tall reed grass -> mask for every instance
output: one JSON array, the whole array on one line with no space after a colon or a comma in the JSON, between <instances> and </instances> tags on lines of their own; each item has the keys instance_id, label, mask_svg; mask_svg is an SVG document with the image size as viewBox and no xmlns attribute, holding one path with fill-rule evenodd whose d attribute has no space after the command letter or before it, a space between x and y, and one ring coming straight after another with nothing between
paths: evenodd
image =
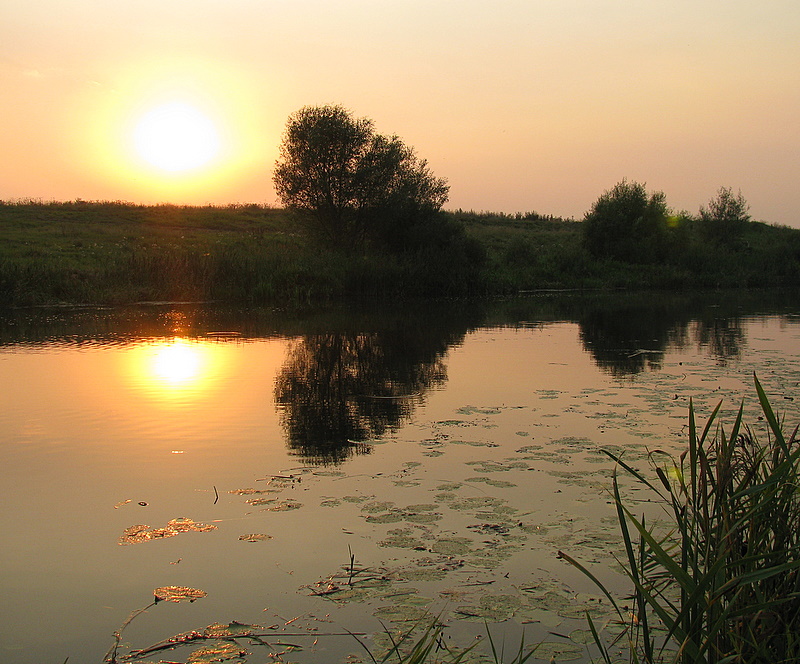
<instances>
[{"instance_id":1,"label":"tall reed grass","mask_svg":"<svg viewBox=\"0 0 800 664\"><path fill-rule=\"evenodd\" d=\"M719 404L701 432L696 426L694 409L690 403L688 449L676 460L659 451L650 454L656 478L650 479L609 453L627 473L654 491L667 515L668 529L662 523L654 527L625 506L615 472L613 493L626 554L622 564L634 590L629 612L588 569L566 554L559 554L594 580L615 606L620 620L628 626L622 636L627 662L674 662L680 664L774 664L800 661L800 446L796 428L788 438L757 377L754 383L767 428L767 441L761 441L742 421L742 407L728 433L718 421ZM589 618L590 627L605 662L619 661L611 645Z\"/></svg>"}]
</instances>

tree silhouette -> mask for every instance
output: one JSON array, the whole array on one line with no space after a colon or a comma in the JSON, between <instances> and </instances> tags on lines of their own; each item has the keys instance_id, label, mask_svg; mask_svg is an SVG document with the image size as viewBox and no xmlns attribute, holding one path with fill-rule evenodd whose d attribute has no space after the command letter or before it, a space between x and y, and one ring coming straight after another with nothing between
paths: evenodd
<instances>
[{"instance_id":1,"label":"tree silhouette","mask_svg":"<svg viewBox=\"0 0 800 664\"><path fill-rule=\"evenodd\" d=\"M396 136L387 137L375 133L372 120L353 117L350 112L340 106L306 106L292 115L288 120L273 178L277 193L284 206L298 213L315 237L327 245L343 248L360 248L369 243L394 250L403 249L425 225L432 223L448 196L448 187L445 180L435 177L421 159Z\"/></svg>"}]
</instances>

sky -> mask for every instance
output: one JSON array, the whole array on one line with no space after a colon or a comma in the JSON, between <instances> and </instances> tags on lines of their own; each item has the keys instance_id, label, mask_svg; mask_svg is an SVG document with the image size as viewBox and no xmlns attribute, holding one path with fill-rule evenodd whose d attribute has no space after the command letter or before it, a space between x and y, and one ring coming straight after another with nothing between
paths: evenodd
<instances>
[{"instance_id":1,"label":"sky","mask_svg":"<svg viewBox=\"0 0 800 664\"><path fill-rule=\"evenodd\" d=\"M288 115L307 105L338 104L373 120L378 133L398 136L451 185L448 209L540 214L581 218L599 196L623 179L645 183L650 191L663 191L671 208L696 213L724 186L746 197L753 219L800 227L800 6L795 0L494 0L3 0L0 10L0 199L97 200L188 204L279 203L271 179Z\"/></svg>"}]
</instances>

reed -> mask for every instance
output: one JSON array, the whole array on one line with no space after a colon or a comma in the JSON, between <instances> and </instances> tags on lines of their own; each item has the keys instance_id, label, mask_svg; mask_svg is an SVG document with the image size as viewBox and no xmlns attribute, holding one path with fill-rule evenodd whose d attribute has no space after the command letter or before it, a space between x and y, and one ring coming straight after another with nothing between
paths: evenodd
<instances>
[{"instance_id":1,"label":"reed","mask_svg":"<svg viewBox=\"0 0 800 664\"><path fill-rule=\"evenodd\" d=\"M606 588L588 569L566 554L559 555L586 573L613 602L622 623L630 662L674 662L678 664L774 664L800 661L800 447L796 428L788 438L757 378L754 383L767 428L767 442L759 441L754 432L743 424L741 407L728 433L718 421L719 404L702 430L697 427L694 410L690 403L688 447L677 460L660 451L650 454L655 478L649 479L612 454L608 453L625 471L654 491L666 514L668 527L650 525L624 504L615 472L612 489L625 551L623 566L633 588L631 611L625 611ZM605 663L615 661L610 644L589 618L590 626Z\"/></svg>"},{"instance_id":2,"label":"reed","mask_svg":"<svg viewBox=\"0 0 800 664\"><path fill-rule=\"evenodd\" d=\"M535 656L537 646L526 648L523 637L516 648L507 653L503 644L496 644L487 624L486 628L490 651L490 655L479 654L473 659L473 651L482 642L476 639L471 645L461 649L449 647L444 638L445 625L437 619L424 619L397 636L384 627L384 633L391 645L383 654L376 654L355 635L356 639L364 649L373 664L387 664L392 661L401 664L464 664L469 661L494 662L494 664L525 664L530 658ZM423 628L421 634L417 634L419 628Z\"/></svg>"}]
</instances>

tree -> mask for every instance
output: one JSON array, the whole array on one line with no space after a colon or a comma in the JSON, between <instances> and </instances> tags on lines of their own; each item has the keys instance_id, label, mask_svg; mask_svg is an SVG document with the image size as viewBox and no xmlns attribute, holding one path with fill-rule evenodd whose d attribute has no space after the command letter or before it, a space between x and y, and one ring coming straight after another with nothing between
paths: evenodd
<instances>
[{"instance_id":1,"label":"tree","mask_svg":"<svg viewBox=\"0 0 800 664\"><path fill-rule=\"evenodd\" d=\"M709 202L708 207L700 206L700 221L702 234L707 239L725 245L733 246L739 243L746 227L750 221L749 206L740 191L735 197L729 187L721 187L718 191L717 196Z\"/></svg>"},{"instance_id":2,"label":"tree","mask_svg":"<svg viewBox=\"0 0 800 664\"><path fill-rule=\"evenodd\" d=\"M649 263L663 258L666 251L668 209L663 192L655 192L649 196L643 184L635 182L630 183L623 179L610 190L603 193L585 216L582 227L584 243L589 252L597 257L606 257L633 263Z\"/></svg>"},{"instance_id":3,"label":"tree","mask_svg":"<svg viewBox=\"0 0 800 664\"><path fill-rule=\"evenodd\" d=\"M284 206L300 214L314 235L324 243L345 248L363 247L368 244L399 251L413 243L421 228L432 221L447 200L449 188L445 180L435 177L430 171L425 160L421 160L396 136L387 137L375 133L372 120L355 117L340 105L305 106L289 117L273 178L277 193Z\"/></svg>"}]
</instances>

